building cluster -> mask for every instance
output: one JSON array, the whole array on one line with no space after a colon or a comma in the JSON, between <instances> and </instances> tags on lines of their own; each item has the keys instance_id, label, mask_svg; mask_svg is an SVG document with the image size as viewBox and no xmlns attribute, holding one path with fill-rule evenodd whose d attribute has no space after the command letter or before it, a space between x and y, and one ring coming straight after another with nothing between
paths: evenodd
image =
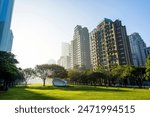
<instances>
[{"instance_id":1,"label":"building cluster","mask_svg":"<svg viewBox=\"0 0 150 117\"><path fill-rule=\"evenodd\" d=\"M130 35L127 35L126 27L121 24L123 23L119 20L112 21L111 19L104 18L102 22L94 29L89 33L87 27L83 27L79 25L77 25L74 29L74 34L73 39L71 42L71 44L67 43L63 43L62 46L62 55L60 59L58 60L58 64L63 66L67 69L70 68L74 68L75 66L87 68L85 69L92 69L94 70L100 67L105 68L103 69L111 70L112 67L119 65L128 65L141 66L145 66L147 56L150 54L150 47L146 47L145 43L139 34L140 33L134 33Z\"/></svg>"},{"instance_id":2,"label":"building cluster","mask_svg":"<svg viewBox=\"0 0 150 117\"><path fill-rule=\"evenodd\" d=\"M119 65L128 65L141 66L145 66L147 56L150 54L150 47L146 47L145 43L139 34L140 33L134 33L130 35L127 35L126 27L121 24L123 23L119 20L112 21L111 19L104 18L101 22L101 23L97 25L97 27L90 32L89 31L87 27L83 27L79 25L78 25L74 28L74 32L73 39L71 42L71 44L67 43L62 43L62 54L59 60L58 59L58 64L65 67L67 69L77 67L82 67L86 69L92 69L94 70L100 67L102 67L109 70L113 67ZM11 52L13 40L13 33L11 29L10 30L11 24L11 20L14 3L14 0L0 0L0 51L2 51Z\"/></svg>"},{"instance_id":3,"label":"building cluster","mask_svg":"<svg viewBox=\"0 0 150 117\"><path fill-rule=\"evenodd\" d=\"M0 51L4 51L11 52L13 40L13 33L11 29L10 30L11 22L12 12L13 10L14 0L0 0Z\"/></svg>"}]
</instances>

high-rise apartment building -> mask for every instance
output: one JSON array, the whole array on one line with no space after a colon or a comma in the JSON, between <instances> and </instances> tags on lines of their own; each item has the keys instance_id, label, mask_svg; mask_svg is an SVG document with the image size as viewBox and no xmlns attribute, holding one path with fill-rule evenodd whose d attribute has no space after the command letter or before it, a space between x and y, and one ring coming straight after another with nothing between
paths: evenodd
<instances>
[{"instance_id":1,"label":"high-rise apartment building","mask_svg":"<svg viewBox=\"0 0 150 117\"><path fill-rule=\"evenodd\" d=\"M70 68L71 66L71 58L70 54L71 56L70 49L70 44L68 43L62 43L62 54L59 60L58 59L58 64L62 66L66 69Z\"/></svg>"},{"instance_id":2,"label":"high-rise apartment building","mask_svg":"<svg viewBox=\"0 0 150 117\"><path fill-rule=\"evenodd\" d=\"M77 65L81 67L82 66L83 66L87 69L90 69L91 65L90 58L90 50L89 37L89 33L87 28L85 27L82 28L82 26L78 25L74 28L74 33L73 40L71 42L71 66L72 68Z\"/></svg>"},{"instance_id":3,"label":"high-rise apartment building","mask_svg":"<svg viewBox=\"0 0 150 117\"><path fill-rule=\"evenodd\" d=\"M6 51L10 52L12 47L13 35L12 31L10 30L11 22L12 12L13 10L14 0L0 0L0 51Z\"/></svg>"},{"instance_id":4,"label":"high-rise apartment building","mask_svg":"<svg viewBox=\"0 0 150 117\"><path fill-rule=\"evenodd\" d=\"M91 61L93 69L96 69L101 66L102 67L109 70L113 67L119 65L131 65L132 63L130 46L128 37L126 31L126 27L124 26L122 26L122 24L120 20L117 20L113 22L112 20L105 18L97 27L97 28L93 30L90 34L90 42L91 48L90 46L91 52Z\"/></svg>"},{"instance_id":5,"label":"high-rise apartment building","mask_svg":"<svg viewBox=\"0 0 150 117\"><path fill-rule=\"evenodd\" d=\"M145 43L141 37L138 33L134 33L130 35L129 34L129 39L130 43L132 56L133 62L134 65L137 66L144 66L146 61L147 54L146 50L147 52L146 48L146 44Z\"/></svg>"}]
</instances>

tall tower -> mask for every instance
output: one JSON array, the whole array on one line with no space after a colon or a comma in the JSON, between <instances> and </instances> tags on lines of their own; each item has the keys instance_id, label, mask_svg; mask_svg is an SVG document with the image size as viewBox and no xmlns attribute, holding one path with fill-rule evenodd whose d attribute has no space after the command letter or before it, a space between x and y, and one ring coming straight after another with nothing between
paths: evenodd
<instances>
[{"instance_id":1,"label":"tall tower","mask_svg":"<svg viewBox=\"0 0 150 117\"><path fill-rule=\"evenodd\" d=\"M62 54L59 60L58 59L58 64L64 67L65 69L69 69L71 66L71 62L70 49L70 44L68 43L62 43Z\"/></svg>"},{"instance_id":2,"label":"tall tower","mask_svg":"<svg viewBox=\"0 0 150 117\"><path fill-rule=\"evenodd\" d=\"M147 52L147 56L149 56L150 54L150 47L148 47L146 48Z\"/></svg>"},{"instance_id":3,"label":"tall tower","mask_svg":"<svg viewBox=\"0 0 150 117\"><path fill-rule=\"evenodd\" d=\"M146 45L145 43L141 37L138 33L134 33L130 35L129 34L129 39L130 43L132 56L133 62L134 65L137 66L144 66L146 61L147 52L145 51L147 51L146 48L147 50Z\"/></svg>"},{"instance_id":4,"label":"tall tower","mask_svg":"<svg viewBox=\"0 0 150 117\"><path fill-rule=\"evenodd\" d=\"M105 18L97 27L97 28L93 30L90 34L91 52L91 58L93 69L96 69L101 66L102 67L109 70L113 67L119 65L131 65L132 63L130 46L128 37L126 31L126 27L124 26L122 26L122 24L120 20L117 20L113 22L112 20Z\"/></svg>"},{"instance_id":5,"label":"tall tower","mask_svg":"<svg viewBox=\"0 0 150 117\"><path fill-rule=\"evenodd\" d=\"M77 65L81 67L83 66L87 69L90 69L91 65L90 58L90 50L89 37L89 33L87 28L85 27L82 28L80 25L77 25L74 30L74 34L73 39L71 42L71 67L73 67Z\"/></svg>"},{"instance_id":6,"label":"tall tower","mask_svg":"<svg viewBox=\"0 0 150 117\"><path fill-rule=\"evenodd\" d=\"M10 30L11 22L12 12L13 10L14 0L0 0L0 51L6 51L10 52L12 47L13 35L12 31Z\"/></svg>"},{"instance_id":7,"label":"tall tower","mask_svg":"<svg viewBox=\"0 0 150 117\"><path fill-rule=\"evenodd\" d=\"M62 50L61 48L62 52L62 56L70 56L70 44L68 43L63 42L62 45Z\"/></svg>"}]
</instances>

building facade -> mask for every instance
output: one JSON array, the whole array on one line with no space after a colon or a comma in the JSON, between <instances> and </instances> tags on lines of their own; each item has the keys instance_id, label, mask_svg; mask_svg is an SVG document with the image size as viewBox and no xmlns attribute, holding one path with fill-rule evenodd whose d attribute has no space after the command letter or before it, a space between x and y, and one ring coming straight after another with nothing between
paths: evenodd
<instances>
[{"instance_id":1,"label":"building facade","mask_svg":"<svg viewBox=\"0 0 150 117\"><path fill-rule=\"evenodd\" d=\"M13 34L11 29L10 31L11 22L12 12L13 10L14 0L0 0L0 51L6 51L10 52L12 47L13 38Z\"/></svg>"},{"instance_id":2,"label":"building facade","mask_svg":"<svg viewBox=\"0 0 150 117\"><path fill-rule=\"evenodd\" d=\"M59 60L58 59L58 64L62 66L66 69L69 69L71 66L71 57L70 48L70 44L68 43L62 43L62 50L61 48L62 54Z\"/></svg>"},{"instance_id":3,"label":"building facade","mask_svg":"<svg viewBox=\"0 0 150 117\"><path fill-rule=\"evenodd\" d=\"M59 64L57 65L60 65L64 67L65 69L69 69L71 67L70 56L61 56L57 63Z\"/></svg>"},{"instance_id":4,"label":"building facade","mask_svg":"<svg viewBox=\"0 0 150 117\"><path fill-rule=\"evenodd\" d=\"M147 56L150 55L150 47L148 47L146 48L147 52Z\"/></svg>"},{"instance_id":5,"label":"building facade","mask_svg":"<svg viewBox=\"0 0 150 117\"><path fill-rule=\"evenodd\" d=\"M82 28L82 26L78 25L74 28L74 33L73 40L71 42L71 66L72 68L77 65L77 66L82 67L84 66L86 69L90 69L91 68L90 55L90 50L89 35L88 29L85 27Z\"/></svg>"},{"instance_id":6,"label":"building facade","mask_svg":"<svg viewBox=\"0 0 150 117\"><path fill-rule=\"evenodd\" d=\"M68 43L63 42L62 45L61 52L62 50L61 54L63 54L60 56L70 56L70 46L72 46Z\"/></svg>"},{"instance_id":7,"label":"building facade","mask_svg":"<svg viewBox=\"0 0 150 117\"><path fill-rule=\"evenodd\" d=\"M146 44L145 43L139 34L140 33L134 33L130 35L129 34L129 39L130 43L132 56L133 62L134 65L137 66L145 66L147 54L146 50L147 52Z\"/></svg>"},{"instance_id":8,"label":"building facade","mask_svg":"<svg viewBox=\"0 0 150 117\"><path fill-rule=\"evenodd\" d=\"M109 70L113 67L119 65L132 65L131 53L129 41L126 31L126 27L124 26L122 26L122 24L120 20L117 20L113 22L112 20L105 18L104 19L99 25L98 25L96 29L93 30L90 34L91 57L91 61L93 69L97 69L98 67L102 67Z\"/></svg>"}]
</instances>

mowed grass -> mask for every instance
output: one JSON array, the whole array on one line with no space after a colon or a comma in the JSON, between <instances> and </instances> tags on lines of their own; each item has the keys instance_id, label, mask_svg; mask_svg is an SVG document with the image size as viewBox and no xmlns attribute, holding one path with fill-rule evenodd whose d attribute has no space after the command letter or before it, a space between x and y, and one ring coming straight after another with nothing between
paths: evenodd
<instances>
[{"instance_id":1,"label":"mowed grass","mask_svg":"<svg viewBox=\"0 0 150 117\"><path fill-rule=\"evenodd\" d=\"M27 87L22 87L20 86L9 89L7 92L0 92L0 100L150 100L150 90L146 89L130 88L126 88L110 87L92 86L76 86L60 87L56 87L48 85L44 87L41 85L30 85Z\"/></svg>"}]
</instances>

